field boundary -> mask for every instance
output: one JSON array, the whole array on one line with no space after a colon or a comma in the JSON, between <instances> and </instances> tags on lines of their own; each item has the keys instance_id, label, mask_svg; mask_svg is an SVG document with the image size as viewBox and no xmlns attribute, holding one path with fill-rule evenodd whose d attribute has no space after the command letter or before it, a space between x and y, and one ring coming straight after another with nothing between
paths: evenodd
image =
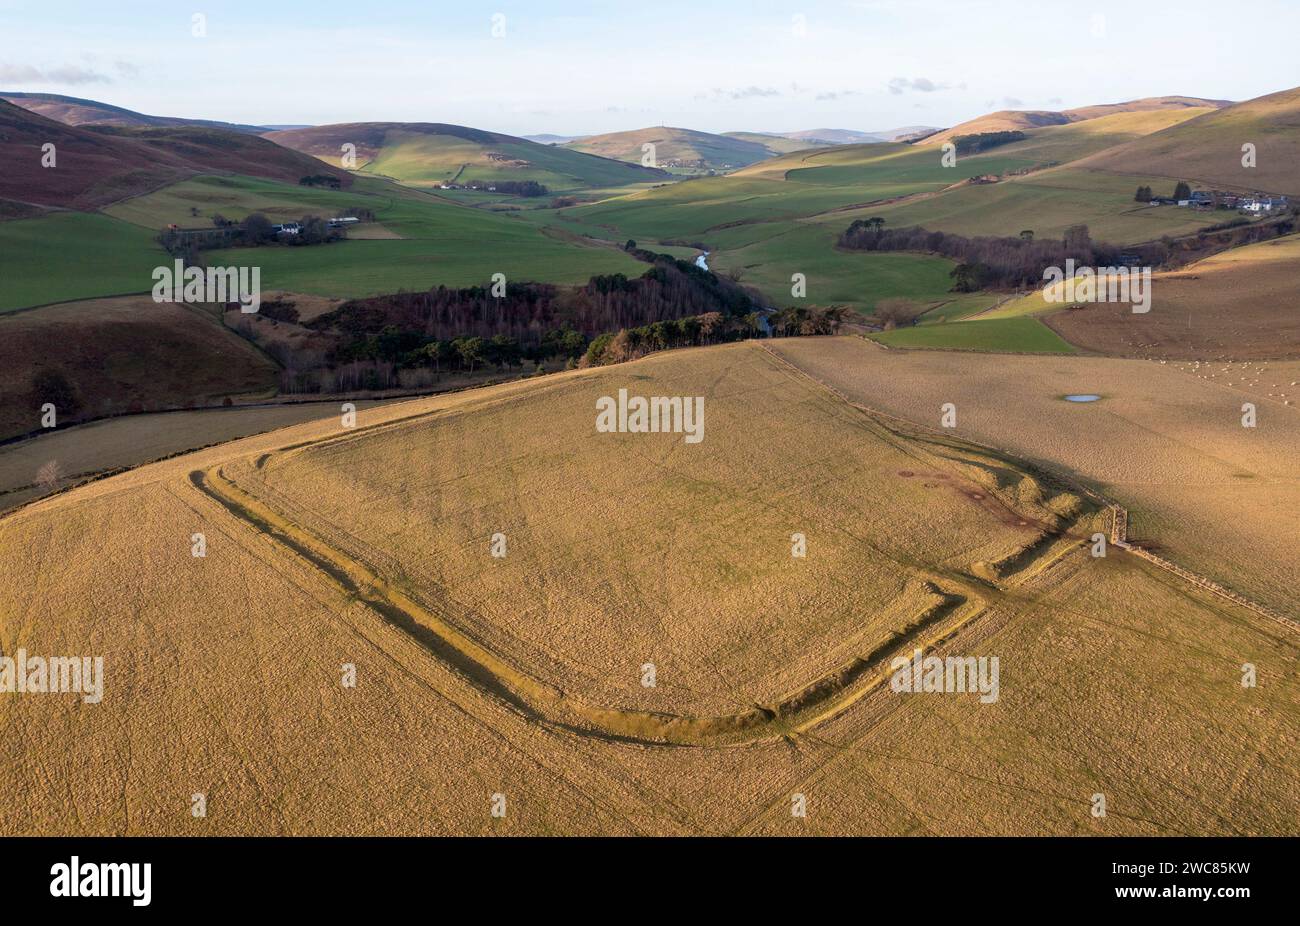
<instances>
[{"instance_id":1,"label":"field boundary","mask_svg":"<svg viewBox=\"0 0 1300 926\"><path fill-rule=\"evenodd\" d=\"M1193 571L1181 566L1129 541L1127 536L1128 512L1121 506L1112 503L1109 507L1111 522L1111 544L1125 550L1177 575L1192 584L1281 624L1293 632L1300 633L1300 622L1272 611L1265 606L1243 596Z\"/></svg>"},{"instance_id":2,"label":"field boundary","mask_svg":"<svg viewBox=\"0 0 1300 926\"><path fill-rule=\"evenodd\" d=\"M930 603L911 621L918 635L904 639L891 638L868 653L856 656L770 705L760 705L737 714L703 717L591 705L520 669L405 594L364 563L335 548L238 487L218 467L190 472L191 484L238 519L295 553L327 576L345 595L366 605L479 687L532 719L578 735L641 746L729 746L791 736L837 716L889 680L888 657L902 646L930 651L943 644L987 610L987 601L976 593L973 581L956 593L945 590L928 579L923 582Z\"/></svg>"},{"instance_id":3,"label":"field boundary","mask_svg":"<svg viewBox=\"0 0 1300 926\"><path fill-rule=\"evenodd\" d=\"M382 575L376 566L337 546L237 483L218 464L188 473L191 486L237 519L314 567L341 594L370 608L484 693L532 720L564 732L634 746L727 747L792 737L836 717L889 682L891 658L903 650L941 651L978 624L999 595L1033 580L1078 543L1060 544L1061 540L1078 536L1060 528L1049 531L1050 545L1036 539L1027 563L1020 562L1027 550L1018 549L1003 557L1016 568L1001 571L998 563L972 563L969 572L921 569L901 602L908 607L907 632L893 635L770 700L733 714L700 716L602 706L587 702L517 665ZM260 469L271 455L349 440L443 413L439 410L413 414L354 433L286 445L258 456L252 466Z\"/></svg>"},{"instance_id":4,"label":"field boundary","mask_svg":"<svg viewBox=\"0 0 1300 926\"><path fill-rule=\"evenodd\" d=\"M1128 509L1064 472L1027 459L1011 451L985 444L962 437L963 441L987 451L1006 456L1034 472L1040 472L1080 492L1101 505L1109 513L1111 544L1178 576L1191 584L1273 621L1294 633L1300 633L1300 623L1234 591L1202 575L1155 554L1128 539ZM937 434L944 433L933 428L854 401L836 387L822 381L779 354L763 341L758 345L780 363L859 410Z\"/></svg>"}]
</instances>

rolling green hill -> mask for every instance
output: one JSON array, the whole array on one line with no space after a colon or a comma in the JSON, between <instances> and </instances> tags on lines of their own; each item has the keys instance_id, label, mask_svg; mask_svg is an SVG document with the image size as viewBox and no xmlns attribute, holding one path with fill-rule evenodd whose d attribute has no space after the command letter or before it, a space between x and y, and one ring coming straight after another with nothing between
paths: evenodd
<instances>
[{"instance_id":1,"label":"rolling green hill","mask_svg":"<svg viewBox=\"0 0 1300 926\"><path fill-rule=\"evenodd\" d=\"M284 146L316 157L329 164L339 167L344 145L355 145L358 171L388 177L413 186L430 187L453 183L512 181L536 181L552 191L561 191L659 182L668 179L668 173L561 147L534 143L521 138L459 126L430 123L351 123L269 132L264 137Z\"/></svg>"},{"instance_id":2,"label":"rolling green hill","mask_svg":"<svg viewBox=\"0 0 1300 926\"><path fill-rule=\"evenodd\" d=\"M13 309L99 296L146 292L152 287L151 270L168 262L168 255L153 241L153 233L110 216L70 212L60 212L41 217L0 223L0 313Z\"/></svg>"},{"instance_id":3,"label":"rolling green hill","mask_svg":"<svg viewBox=\"0 0 1300 926\"><path fill-rule=\"evenodd\" d=\"M1138 185L1165 185L1158 177L1078 169L1079 160L1215 112L1213 105L1195 106L1189 97L1162 101L1097 107L1062 116L1059 123L1028 129L1023 141L959 158L955 167L945 167L935 146L881 143L807 149L764 160L726 176L702 178L529 217L533 220L612 240L630 236L649 248L660 242L696 245L710 251L710 267L738 275L778 306L798 304L790 292L793 273L807 278L807 304L841 304L869 314L882 299L903 297L933 308L926 321L959 316L948 311L951 263L925 254L853 254L836 248L837 236L855 219L879 216L890 226L916 225L962 234L1016 236L1025 230L1056 238L1070 225L1087 224L1096 239L1122 245L1193 232L1223 217L1185 209L1155 209L1133 202ZM1055 351L1068 348L1036 319L891 337L939 346ZM993 176L997 181L973 183L970 178Z\"/></svg>"},{"instance_id":4,"label":"rolling green hill","mask_svg":"<svg viewBox=\"0 0 1300 926\"><path fill-rule=\"evenodd\" d=\"M1095 155L1079 163L1082 167L1119 173L1141 173L1164 178L1197 181L1210 186L1300 195L1300 88L1295 88L1207 112L1200 116ZM1256 146L1256 166L1243 166L1243 144Z\"/></svg>"},{"instance_id":5,"label":"rolling green hill","mask_svg":"<svg viewBox=\"0 0 1300 926\"><path fill-rule=\"evenodd\" d=\"M1082 169L1070 164L985 185L961 185L934 195L918 196L843 212L818 216L813 220L840 229L855 220L879 215L891 226L917 226L971 236L987 235L1014 236L1027 229L1039 237L1058 237L1070 225L1087 224L1095 239L1119 245L1140 243L1171 235L1187 234L1224 220L1224 215L1174 207L1156 209L1134 201L1134 193L1139 184L1172 190L1172 182L1158 177L1101 173Z\"/></svg>"},{"instance_id":6,"label":"rolling green hill","mask_svg":"<svg viewBox=\"0 0 1300 926\"><path fill-rule=\"evenodd\" d=\"M327 191L243 176L201 176L113 205L107 214L61 212L37 218L0 222L0 311L83 298L150 291L152 269L172 260L154 241L158 229L169 223L206 228L216 213L236 222L254 211L285 221L309 214L327 216L364 208L374 213L376 221L351 228L349 241L306 247L272 246L204 252L208 266L239 265L262 267L262 288L343 297L452 286L487 284L494 273L504 273L510 281L584 283L593 275L620 272L638 276L646 266L614 247L498 213L464 206L377 178L359 177L350 191Z\"/></svg>"}]
</instances>

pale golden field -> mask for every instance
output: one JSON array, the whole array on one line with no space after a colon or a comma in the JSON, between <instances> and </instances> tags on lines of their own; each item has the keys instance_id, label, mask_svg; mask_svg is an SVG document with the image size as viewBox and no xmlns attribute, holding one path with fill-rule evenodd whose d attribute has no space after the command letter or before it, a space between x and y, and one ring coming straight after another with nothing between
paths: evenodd
<instances>
[{"instance_id":1,"label":"pale golden field","mask_svg":"<svg viewBox=\"0 0 1300 926\"><path fill-rule=\"evenodd\" d=\"M794 381L761 352L741 349L723 367L681 359L654 364L654 376L632 371L556 380L532 389L527 402L471 402L436 418L225 466L223 475L294 522L386 576L400 576L421 602L531 674L598 701L650 710L720 715L772 702L861 652L870 651L925 612L933 596L921 584L960 594L943 573L994 560L1035 539L1053 515L1024 498L1025 519L999 510L957 462L880 429L812 386ZM596 399L615 392L620 378L634 391L654 383L655 394L702 396L716 424L696 446L675 435L609 435L593 430ZM803 532L815 550L807 560L792 559L790 536ZM647 690L637 680L643 664L654 663L663 684ZM495 532L506 535L507 556L495 561L488 553Z\"/></svg>"},{"instance_id":2,"label":"pale golden field","mask_svg":"<svg viewBox=\"0 0 1300 926\"><path fill-rule=\"evenodd\" d=\"M250 437L89 484L0 517L0 647L32 653L104 655L105 699L92 706L71 695L0 695L0 817L5 833L1292 833L1300 806L1292 763L1300 733L1299 647L1289 631L1117 551L1096 561L1081 544L1100 522L1092 505L996 456L859 412L751 344L736 344L364 410L354 431L331 418ZM881 683L881 660L912 648L1001 658L1001 698L985 705L972 695L898 695ZM706 395L705 439L594 433L594 399L622 388L639 395ZM807 533L808 559L789 557L793 531ZM1260 687L1241 688L1239 666L1257 663ZM489 556L490 533L507 534L506 558ZM1105 792L1110 815L1092 818L1090 796ZM192 794L207 794L207 818L189 815ZM206 533L207 557L190 556L192 533ZM790 816L794 793L807 795L808 818ZM640 686L643 663L656 663L658 686ZM358 669L355 689L339 684L345 663ZM490 816L492 794L505 795L506 817Z\"/></svg>"},{"instance_id":3,"label":"pale golden field","mask_svg":"<svg viewBox=\"0 0 1300 926\"><path fill-rule=\"evenodd\" d=\"M1074 475L1130 508L1130 534L1175 561L1294 617L1300 610L1296 524L1300 522L1300 410L1261 386L1296 380L1294 363L1251 363L1273 375L1262 378L1218 371L1219 379L1189 375L1171 363L1092 357L1046 357L884 350L860 338L782 340L773 348L812 375L868 406L937 428L942 404L952 401L958 408L956 436L996 446ZM1242 405L1249 401L1257 406L1257 427L1242 428ZM1078 404L1063 401L1064 394L1099 393L1101 402ZM1220 363L1214 371L1239 369Z\"/></svg>"}]
</instances>

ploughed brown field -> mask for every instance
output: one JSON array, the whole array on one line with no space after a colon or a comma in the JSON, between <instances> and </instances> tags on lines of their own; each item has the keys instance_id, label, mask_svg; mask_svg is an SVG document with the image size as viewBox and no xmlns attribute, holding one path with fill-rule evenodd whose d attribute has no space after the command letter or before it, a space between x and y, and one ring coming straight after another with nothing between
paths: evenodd
<instances>
[{"instance_id":1,"label":"ploughed brown field","mask_svg":"<svg viewBox=\"0 0 1300 926\"><path fill-rule=\"evenodd\" d=\"M1299 646L1289 630L1116 549L1101 560L1088 555L1089 537L1106 522L1095 503L1004 455L854 408L754 343L656 355L633 363L362 410L353 429L337 415L159 462L43 500L0 518L0 644L5 652L104 655L105 697L93 706L70 694L0 698L4 779L0 792L4 832L203 833L1281 833L1300 809L1290 765L1300 736ZM920 648L939 655L999 657L1000 696L898 694L888 684L889 661ZM608 434L595 431L596 400L624 389L642 396L704 396L704 440L690 445L681 434ZM863 367L886 352L837 338L806 343L808 352L860 348ZM1258 665L1259 687L1241 687L1242 662ZM1107 794L1108 817L1090 815L1093 794ZM207 818L189 813L196 793L207 795ZM806 537L807 558L791 556L793 533ZM206 557L192 556L193 534L206 535ZM807 818L791 815L795 795L807 798ZM356 688L341 684L346 665L356 666ZM506 816L492 817L494 794L505 798ZM499 532L507 555L491 554Z\"/></svg>"}]
</instances>

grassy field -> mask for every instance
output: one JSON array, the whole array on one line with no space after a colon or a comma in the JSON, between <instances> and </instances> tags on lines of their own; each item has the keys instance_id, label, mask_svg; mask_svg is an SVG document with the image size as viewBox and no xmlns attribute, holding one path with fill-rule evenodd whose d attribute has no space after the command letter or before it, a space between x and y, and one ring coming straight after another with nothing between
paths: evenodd
<instances>
[{"instance_id":1,"label":"grassy field","mask_svg":"<svg viewBox=\"0 0 1300 926\"><path fill-rule=\"evenodd\" d=\"M0 223L0 312L35 305L41 305L105 295L148 292L153 286L152 269L167 264L168 256L153 240L153 233L108 216L68 212L41 217Z\"/></svg>"},{"instance_id":2,"label":"grassy field","mask_svg":"<svg viewBox=\"0 0 1300 926\"><path fill-rule=\"evenodd\" d=\"M1294 545L1289 540L1300 511L1300 485L1294 465L1295 448L1300 447L1300 411L1269 395L1271 385L1297 379L1296 365L1259 363L1181 371L1155 362L1091 357L1025 357L880 350L857 338L776 341L783 356L870 406L925 424L937 425L940 405L950 401L958 407L958 435L1001 447L1076 474L1131 508L1130 534L1179 562L1258 599L1287 615L1300 609L1294 582ZM1242 402L1257 402L1260 424L1254 430L1241 427ZM1064 394L1097 393L1103 401L1083 405L1063 401ZM975 327L993 323L966 322L934 327Z\"/></svg>"},{"instance_id":3,"label":"grassy field","mask_svg":"<svg viewBox=\"0 0 1300 926\"><path fill-rule=\"evenodd\" d=\"M1087 224L1093 239L1114 244L1129 244L1154 240L1166 235L1186 234L1223 220L1221 216L1173 207L1154 207L1134 202L1136 187L1146 184L1168 195L1174 187L1162 178L1107 174L1063 167L1005 180L995 184L964 186L933 196L816 218L841 229L856 219L880 215L890 226L918 226L971 236L987 235L1016 236L1023 230L1031 230L1039 237L1059 237L1070 225Z\"/></svg>"},{"instance_id":4,"label":"grassy field","mask_svg":"<svg viewBox=\"0 0 1300 926\"><path fill-rule=\"evenodd\" d=\"M722 249L709 255L710 266L716 271L741 273L741 282L759 288L778 306L805 304L825 305L840 304L869 314L881 299L901 297L927 304L948 299L952 281L949 275L954 263L944 258L908 253L855 253L834 248L834 239L824 228L795 224L787 232L735 249ZM791 277L801 272L807 280L807 295L801 300L791 296Z\"/></svg>"},{"instance_id":5,"label":"grassy field","mask_svg":"<svg viewBox=\"0 0 1300 926\"><path fill-rule=\"evenodd\" d=\"M96 482L0 518L0 639L6 651L104 654L106 697L92 711L70 697L5 699L0 815L6 832L157 833L1275 833L1287 831L1300 805L1288 764L1300 726L1295 677L1300 651L1278 628L1125 557L1088 558L1089 508L1003 459L873 419L751 346L739 344L363 411L355 432L323 420L221 446ZM917 640L941 654L998 655L1002 665L999 699L897 695L879 680L878 659ZM623 387L642 393L706 395L706 440L689 446L676 435L595 434L592 400ZM702 742L688 749L617 742L607 734L628 728ZM274 520L255 526L225 485ZM1240 687L1241 661L1259 664L1260 687ZM808 559L790 557L792 531L807 532ZM507 533L508 556L489 556L490 531ZM263 530L274 522L297 538L299 553ZM1092 818L1089 797L1107 793L1109 817ZM808 818L790 816L793 793L808 795ZM208 795L206 819L189 815L193 793ZM192 532L206 533L207 557L191 556ZM340 685L343 664L356 666L356 688ZM507 816L492 818L492 794L505 795ZM656 687L641 684L646 662L657 666Z\"/></svg>"},{"instance_id":6,"label":"grassy field","mask_svg":"<svg viewBox=\"0 0 1300 926\"><path fill-rule=\"evenodd\" d=\"M995 306L1003 297L996 294L980 293L950 294L938 305L921 316L920 323L948 322L962 319L974 314L986 312Z\"/></svg>"},{"instance_id":7,"label":"grassy field","mask_svg":"<svg viewBox=\"0 0 1300 926\"><path fill-rule=\"evenodd\" d=\"M724 372L705 358L701 370L688 354L647 365L659 394L703 395L711 433L696 447L674 435L608 435L593 431L591 408L627 378L621 370L548 381L523 400L488 410L412 422L368 437L226 466L224 476L348 556L401 576L411 595L529 674L597 703L702 716L731 714L741 704L771 704L859 652L872 651L928 607L918 582L957 589L919 564L999 559L1036 533L999 522L959 493L939 494L896 473L923 464L945 473L955 489L973 478L959 463L935 456L922 445L903 449L865 424L844 428L835 401L795 382L757 349L737 349ZM794 529L820 539L822 553L805 564L791 561L788 538ZM638 668L648 660L661 668L664 685L648 690L637 683ZM751 431L782 433L761 456L748 452ZM511 544L502 562L485 555L485 543L498 530ZM895 484L896 506L857 487L886 480ZM382 460L423 460L395 484ZM919 545L923 520L941 527L942 544ZM872 542L850 550L844 525ZM362 524L347 512L359 506L370 513ZM544 431L527 424L547 420Z\"/></svg>"},{"instance_id":8,"label":"grassy field","mask_svg":"<svg viewBox=\"0 0 1300 926\"><path fill-rule=\"evenodd\" d=\"M1069 341L1084 348L1113 355L1167 359L1246 360L1300 358L1300 314L1296 309L1300 288L1295 269L1300 262L1300 235L1230 250L1177 271L1153 274L1151 312L1135 315L1125 305L1095 304L1050 316L1046 321ZM1275 393L1296 401L1300 392L1285 381L1274 383ZM1025 307L1030 309L1041 294L1025 300Z\"/></svg>"},{"instance_id":9,"label":"grassy field","mask_svg":"<svg viewBox=\"0 0 1300 926\"><path fill-rule=\"evenodd\" d=\"M1034 159L1040 162L1065 163L1077 160L1174 126L1193 118L1215 111L1213 107L1188 107L1176 109L1120 112L1075 123L1028 131L1029 139L996 149L1000 155Z\"/></svg>"},{"instance_id":10,"label":"grassy field","mask_svg":"<svg viewBox=\"0 0 1300 926\"><path fill-rule=\"evenodd\" d=\"M868 191L735 175L727 177L708 177L683 182L587 206L565 210L563 214L574 222L613 229L616 235L651 240L689 238L710 241L714 233L753 223L786 223L803 216L885 196L900 195L914 190L910 184L897 184L878 187ZM783 229L764 229L759 232L769 235Z\"/></svg>"},{"instance_id":11,"label":"grassy field","mask_svg":"<svg viewBox=\"0 0 1300 926\"><path fill-rule=\"evenodd\" d=\"M873 156L873 149L882 146L870 145L860 156L852 157L853 150L828 149L825 154L813 154L803 158L800 167L787 171L784 178L792 182L843 187L860 186L914 186L916 191L937 190L981 174L999 174L1034 166L1035 160L992 153L961 159L952 167L945 167L937 152L908 146L884 155Z\"/></svg>"},{"instance_id":12,"label":"grassy field","mask_svg":"<svg viewBox=\"0 0 1300 926\"><path fill-rule=\"evenodd\" d=\"M329 217L346 213L349 207L364 205L373 209L382 204L374 200L376 195L359 187L354 191L332 191L242 176L200 176L108 207L105 213L156 232L170 223L185 227L211 227L213 216L220 215L237 223L253 212L262 212L276 222L296 220L309 213Z\"/></svg>"},{"instance_id":13,"label":"grassy field","mask_svg":"<svg viewBox=\"0 0 1300 926\"><path fill-rule=\"evenodd\" d=\"M414 236L401 240L349 241L321 247L236 249L212 252L210 259L226 266L260 266L264 286L296 292L351 298L406 290L422 290L439 285L458 287L490 284L494 273L504 273L508 280L583 284L593 275L619 272L638 277L648 266L613 248L587 247L543 235L524 223L494 218L489 213L472 213L467 216L451 216L445 224L435 225L422 218L411 223Z\"/></svg>"},{"instance_id":14,"label":"grassy field","mask_svg":"<svg viewBox=\"0 0 1300 926\"><path fill-rule=\"evenodd\" d=\"M901 294L930 303L941 301L946 287L936 287L940 261L918 257L905 263L868 262L834 251L835 238L856 219L879 216L892 226L913 225L970 235L1017 235L1027 229L1042 237L1058 237L1070 225L1087 224L1095 240L1130 243L1192 232L1219 219L1192 210L1143 206L1132 200L1141 183L1163 189L1162 179L1052 167L1017 176L1005 176L1018 170L1064 163L1195 117L1200 108L1146 112L1122 112L1074 124L1035 129L1026 141L958 160L956 168L943 167L938 147L897 144L855 145L806 150L764 161L725 177L703 178L560 210L543 210L529 214L528 220L614 241L633 238L646 247L658 242L686 242L711 250L711 266L740 271L776 305L788 304L791 272L822 278L827 299L868 310L882 297ZM986 345L1030 341L1035 349L1061 350L1060 340L1037 324L1016 324L967 335ZM979 174L1004 174L999 183L971 185L962 181ZM897 279L911 271L911 281Z\"/></svg>"},{"instance_id":15,"label":"grassy field","mask_svg":"<svg viewBox=\"0 0 1300 926\"><path fill-rule=\"evenodd\" d=\"M347 193L297 193L293 188L250 182L240 182L241 208L265 210L265 204L287 199L305 205L318 204L338 208L360 204L373 209L380 225L401 239L353 240L322 246L297 248L275 247L213 251L207 257L213 265L261 266L264 288L348 298L442 285L455 286L487 285L494 273L506 273L507 279L583 284L594 274L620 272L638 276L646 266L616 249L589 245L579 238L554 236L520 219L459 205L422 192L376 180L366 180Z\"/></svg>"},{"instance_id":16,"label":"grassy field","mask_svg":"<svg viewBox=\"0 0 1300 926\"><path fill-rule=\"evenodd\" d=\"M444 147L442 138L412 134L404 136L364 167L366 171L418 186L454 180L461 184L473 181L534 180L557 192L591 187L614 186L643 181L643 177L620 161L589 157L561 148L516 141L492 145L492 151L526 162L528 166L503 168L498 163L485 158L483 149L469 150L463 145Z\"/></svg>"},{"instance_id":17,"label":"grassy field","mask_svg":"<svg viewBox=\"0 0 1300 926\"><path fill-rule=\"evenodd\" d=\"M355 145L359 173L390 178L412 186L429 186L452 182L463 184L473 181L536 181L556 192L618 186L668 179L667 173L560 147L534 143L517 137L460 126L424 123L349 123L273 132L269 137L279 144L317 157L334 167L338 165L343 144Z\"/></svg>"},{"instance_id":18,"label":"grassy field","mask_svg":"<svg viewBox=\"0 0 1300 926\"><path fill-rule=\"evenodd\" d=\"M899 328L870 335L872 339L890 347L907 348L1042 353L1074 353L1075 349L1050 328L1035 318L1009 318L990 320L960 320Z\"/></svg>"},{"instance_id":19,"label":"grassy field","mask_svg":"<svg viewBox=\"0 0 1300 926\"><path fill-rule=\"evenodd\" d=\"M239 249L206 252L209 266L261 266L263 288L347 298L441 285L462 286L488 283L495 272L505 273L508 279L582 284L595 274L620 272L638 276L646 267L617 249L593 244L573 234L558 235L518 218L469 207L374 178L361 178L353 191L331 192L245 177L199 177L111 207L112 216L71 213L0 223L0 311L68 300L151 290L153 267L169 265L170 258L152 241L157 229L170 222L191 227L208 226L216 213L236 221L257 210L280 220L368 207L376 214L377 224L360 226L354 239L328 246Z\"/></svg>"}]
</instances>

